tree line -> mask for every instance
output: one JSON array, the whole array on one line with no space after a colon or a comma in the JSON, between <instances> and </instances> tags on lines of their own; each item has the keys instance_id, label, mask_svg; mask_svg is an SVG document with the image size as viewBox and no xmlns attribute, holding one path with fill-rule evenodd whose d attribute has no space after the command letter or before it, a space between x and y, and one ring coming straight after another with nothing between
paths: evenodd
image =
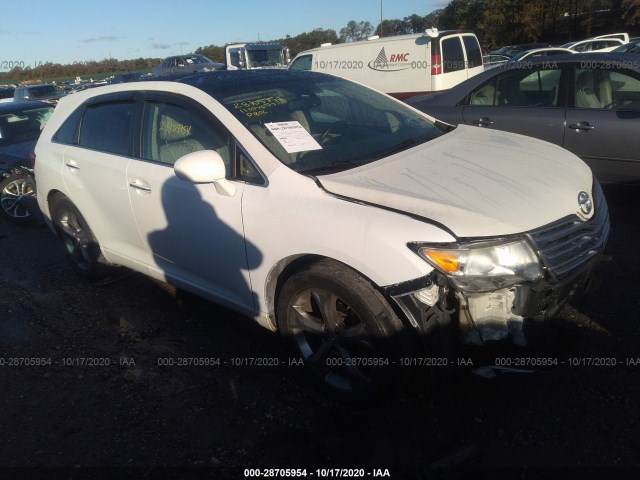
<instances>
[{"instance_id":1,"label":"tree line","mask_svg":"<svg viewBox=\"0 0 640 480\"><path fill-rule=\"evenodd\" d=\"M372 35L389 36L423 32L427 28L472 30L476 33L482 45L489 49L510 44L542 41L559 44L569 41L612 32L625 31L632 33L640 31L640 0L451 0L445 7L423 15L417 13L400 19L385 19L374 28L372 22L351 20L337 34L336 30L319 28L293 36L287 35L283 38L269 40L289 47L292 58L301 51L317 47L323 43L336 43L362 40ZM161 58L139 58L134 60L124 60L108 59L63 65L49 62L31 67L16 66L10 72L0 72L0 83L10 81L14 82L37 81L58 77L79 76L84 77L112 72L137 71L147 71L160 63ZM210 45L197 48L194 53L200 53L215 61L224 62L224 46Z\"/></svg>"}]
</instances>

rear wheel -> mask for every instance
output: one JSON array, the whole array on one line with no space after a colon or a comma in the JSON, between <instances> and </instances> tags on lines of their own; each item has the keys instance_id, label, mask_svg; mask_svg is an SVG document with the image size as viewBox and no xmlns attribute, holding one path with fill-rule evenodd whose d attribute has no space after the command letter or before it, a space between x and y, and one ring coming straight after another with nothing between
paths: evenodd
<instances>
[{"instance_id":1,"label":"rear wheel","mask_svg":"<svg viewBox=\"0 0 640 480\"><path fill-rule=\"evenodd\" d=\"M13 223L17 223L22 224L31 222L33 218L28 208L22 201L25 197L34 197L36 193L35 181L29 175L22 173L17 173L9 176L0 181L0 216L4 219Z\"/></svg>"},{"instance_id":2,"label":"rear wheel","mask_svg":"<svg viewBox=\"0 0 640 480\"><path fill-rule=\"evenodd\" d=\"M311 265L291 276L284 284L279 294L278 307L278 322L282 334L292 339L305 364L321 387L340 400L358 402L369 400L394 390L404 377L399 370L399 357L410 352L410 342L401 322L380 293L376 291L370 283L353 271L336 262L322 261Z\"/></svg>"},{"instance_id":3,"label":"rear wheel","mask_svg":"<svg viewBox=\"0 0 640 480\"><path fill-rule=\"evenodd\" d=\"M60 197L55 202L52 209L52 219L56 230L65 250L68 259L79 274L90 279L102 278L108 274L108 263L104 258L97 242L86 221L72 202L67 197Z\"/></svg>"}]
</instances>

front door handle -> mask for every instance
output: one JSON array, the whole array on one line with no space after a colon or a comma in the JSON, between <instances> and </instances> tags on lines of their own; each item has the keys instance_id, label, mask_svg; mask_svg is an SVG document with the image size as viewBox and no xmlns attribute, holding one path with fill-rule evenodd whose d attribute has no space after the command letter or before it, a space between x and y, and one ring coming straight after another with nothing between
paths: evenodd
<instances>
[{"instance_id":1,"label":"front door handle","mask_svg":"<svg viewBox=\"0 0 640 480\"><path fill-rule=\"evenodd\" d=\"M138 180L134 180L129 183L129 186L141 192L147 193L151 193L151 189L149 185L145 183Z\"/></svg>"},{"instance_id":2,"label":"front door handle","mask_svg":"<svg viewBox=\"0 0 640 480\"><path fill-rule=\"evenodd\" d=\"M577 131L579 130L583 131L587 131L595 129L595 126L590 125L589 122L583 121L578 122L578 123L569 125L569 128Z\"/></svg>"},{"instance_id":3,"label":"front door handle","mask_svg":"<svg viewBox=\"0 0 640 480\"><path fill-rule=\"evenodd\" d=\"M482 117L473 121L473 124L477 126L489 126L493 124L495 122L491 121L488 117Z\"/></svg>"}]
</instances>

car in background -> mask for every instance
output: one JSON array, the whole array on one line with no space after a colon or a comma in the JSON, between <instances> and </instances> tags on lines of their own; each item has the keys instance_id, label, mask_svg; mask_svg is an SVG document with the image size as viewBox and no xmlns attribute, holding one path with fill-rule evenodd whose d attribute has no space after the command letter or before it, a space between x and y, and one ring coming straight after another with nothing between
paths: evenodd
<instances>
[{"instance_id":1,"label":"car in background","mask_svg":"<svg viewBox=\"0 0 640 480\"><path fill-rule=\"evenodd\" d=\"M28 197L35 197L36 188L33 174L32 153L43 128L53 111L54 107L47 103L32 101L13 101L9 103L0 104L0 218L16 223L25 223L31 220L32 214L24 200Z\"/></svg>"},{"instance_id":2,"label":"car in background","mask_svg":"<svg viewBox=\"0 0 640 480\"><path fill-rule=\"evenodd\" d=\"M190 74L176 80L112 85L69 96L60 102L37 144L38 204L78 273L93 279L108 273L109 264L123 265L230 307L287 336L315 380L340 398L359 402L394 386L408 371L401 359L413 357L418 339L432 346L447 344L446 359L452 362L458 340L477 345L500 341L526 343L526 323L551 318L591 275L610 232L606 201L589 168L578 157L556 146L523 136L462 126L453 128L368 87L335 76L313 72L264 69Z\"/></svg>"},{"instance_id":3,"label":"car in background","mask_svg":"<svg viewBox=\"0 0 640 480\"><path fill-rule=\"evenodd\" d=\"M520 61L526 58L532 57L549 56L565 53L574 53L573 51L557 47L543 47L520 51L512 55L493 53L488 54L483 57L483 62L485 66L485 70L499 66L509 61ZM503 47L503 49L512 49L506 52L508 53L517 50L515 47ZM526 46L533 45L542 45L540 44L526 44Z\"/></svg>"},{"instance_id":4,"label":"car in background","mask_svg":"<svg viewBox=\"0 0 640 480\"><path fill-rule=\"evenodd\" d=\"M561 48L566 48L574 51L578 53L601 52L609 52L620 46L625 44L625 42L618 38L593 38L580 41L570 42L562 45Z\"/></svg>"},{"instance_id":5,"label":"car in background","mask_svg":"<svg viewBox=\"0 0 640 480\"><path fill-rule=\"evenodd\" d=\"M147 79L147 74L140 72L129 72L123 74L117 75L112 78L108 79L108 84L113 84L124 83L134 81L139 81L143 79Z\"/></svg>"},{"instance_id":6,"label":"car in background","mask_svg":"<svg viewBox=\"0 0 640 480\"><path fill-rule=\"evenodd\" d=\"M526 44L522 44L505 46L499 49L489 52L489 55L500 55L505 56L510 58L522 52L534 49L545 48L553 46L547 43L528 43Z\"/></svg>"},{"instance_id":7,"label":"car in background","mask_svg":"<svg viewBox=\"0 0 640 480\"><path fill-rule=\"evenodd\" d=\"M640 38L635 38L631 39L629 43L620 46L611 51L613 53L629 53L640 54Z\"/></svg>"},{"instance_id":8,"label":"car in background","mask_svg":"<svg viewBox=\"0 0 640 480\"><path fill-rule=\"evenodd\" d=\"M558 55L563 55L577 53L574 51L569 49L558 47L550 47L546 48L543 48L528 50L522 52L510 58L510 61L515 62L521 61L525 59L530 59L542 57L552 57Z\"/></svg>"},{"instance_id":9,"label":"car in background","mask_svg":"<svg viewBox=\"0 0 640 480\"><path fill-rule=\"evenodd\" d=\"M27 85L16 87L14 94L14 100L35 100L50 103L55 105L59 100L61 98L66 95L62 89L55 85L51 84L42 84L38 85Z\"/></svg>"},{"instance_id":10,"label":"car in background","mask_svg":"<svg viewBox=\"0 0 640 480\"><path fill-rule=\"evenodd\" d=\"M199 72L205 72L221 70L225 70L225 63L214 62L202 55L198 54L189 54L185 55L173 56L165 58L159 66L153 69L153 75L158 77L176 74Z\"/></svg>"},{"instance_id":11,"label":"car in background","mask_svg":"<svg viewBox=\"0 0 640 480\"><path fill-rule=\"evenodd\" d=\"M596 39L617 39L621 40L625 43L627 43L631 40L628 33L613 33L611 34L607 34L594 37Z\"/></svg>"},{"instance_id":12,"label":"car in background","mask_svg":"<svg viewBox=\"0 0 640 480\"><path fill-rule=\"evenodd\" d=\"M422 33L382 37L375 35L365 40L335 44L323 44L319 47L298 53L288 68L292 70L308 70L331 74L364 84L402 100L421 93L445 90L484 70L480 44L475 34L471 31L451 30L440 31L436 28L429 28Z\"/></svg>"},{"instance_id":13,"label":"car in background","mask_svg":"<svg viewBox=\"0 0 640 480\"><path fill-rule=\"evenodd\" d=\"M640 76L640 65L630 62L628 56L617 54L594 54L557 56L551 61L545 58L531 59L524 62L510 62L472 78L440 95L415 97L407 103L451 125L464 124L478 126L484 129L508 131L538 138L562 146L579 156L590 166L601 181L612 182L640 182Z\"/></svg>"},{"instance_id":14,"label":"car in background","mask_svg":"<svg viewBox=\"0 0 640 480\"><path fill-rule=\"evenodd\" d=\"M13 100L15 89L14 87L7 86L5 87L0 87L0 103L13 101Z\"/></svg>"}]
</instances>

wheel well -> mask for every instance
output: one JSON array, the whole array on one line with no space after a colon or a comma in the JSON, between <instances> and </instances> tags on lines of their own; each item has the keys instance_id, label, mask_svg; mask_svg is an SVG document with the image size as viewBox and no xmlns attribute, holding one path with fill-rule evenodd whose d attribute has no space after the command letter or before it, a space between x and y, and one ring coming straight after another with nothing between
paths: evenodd
<instances>
[{"instance_id":1,"label":"wheel well","mask_svg":"<svg viewBox=\"0 0 640 480\"><path fill-rule=\"evenodd\" d=\"M66 197L63 193L57 190L53 190L51 191L50 191L47 197L47 203L49 206L49 213L51 213L51 211L52 205L56 203L56 201L62 198Z\"/></svg>"},{"instance_id":2,"label":"wheel well","mask_svg":"<svg viewBox=\"0 0 640 480\"><path fill-rule=\"evenodd\" d=\"M276 314L278 301L281 289L285 282L293 275L308 265L322 261L328 261L333 262L347 269L351 270L363 278L385 299L392 309L405 325L410 325L404 314L394 302L390 301L379 286L368 277L361 272L333 258L320 255L310 254L305 254L285 258L279 261L271 270L267 279L266 286L266 295L269 314L272 320L273 325L278 329Z\"/></svg>"},{"instance_id":3,"label":"wheel well","mask_svg":"<svg viewBox=\"0 0 640 480\"><path fill-rule=\"evenodd\" d=\"M51 220L53 217L53 207L58 200L62 198L66 198L66 196L61 192L57 190L51 190L47 196L47 202L48 216ZM55 235L58 236L58 231L54 228L53 230Z\"/></svg>"}]
</instances>

